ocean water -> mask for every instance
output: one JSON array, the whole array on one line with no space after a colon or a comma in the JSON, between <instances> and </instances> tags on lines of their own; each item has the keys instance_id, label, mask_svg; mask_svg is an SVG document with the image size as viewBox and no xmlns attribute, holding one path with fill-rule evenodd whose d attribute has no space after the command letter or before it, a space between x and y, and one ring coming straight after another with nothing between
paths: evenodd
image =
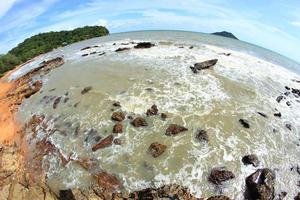
<instances>
[{"instance_id":1,"label":"ocean water","mask_svg":"<svg viewBox=\"0 0 300 200\"><path fill-rule=\"evenodd\" d=\"M92 181L92 174L102 170L115 174L129 191L171 183L176 183L190 188L191 192L199 197L222 193L234 199L243 199L243 192L245 188L245 178L258 169L251 166L244 166L240 159L246 154L256 154L260 161L259 168L268 167L276 171L276 192L288 191L287 199L294 197L299 189L296 182L300 180L299 174L289 168L297 166L300 160L299 134L300 124L300 101L292 94L279 103L275 100L279 95L287 91L285 86L300 89L300 83L293 80L299 80L300 65L271 51L239 41L211 35L178 31L147 31L116 34L84 41L61 48L37 58L11 75L11 80L38 66L43 60L62 55L66 63L42 78L44 84L41 92L24 101L19 112L19 119L26 122L35 114L45 115L49 129L55 130L47 139L59 149L60 154L73 159L64 167L58 154L45 155L44 162L48 184L55 190L78 187L87 187ZM144 116L149 126L136 129L130 125L130 118L122 121L124 132L116 136L122 141L122 145L116 145L94 152L90 151L94 143L91 138L98 136L105 137L111 134L114 123L110 118L113 111L124 111L127 116ZM227 182L221 187L217 187L207 181L210 170L215 167L225 167L233 172L237 178ZM190 69L194 63L217 58L218 62L215 66L198 74L193 74ZM190 130L171 138L165 135L165 130L171 122L183 125ZM148 152L148 147L153 141L167 145L167 150L159 158L153 158ZM158 116L146 117L144 112L154 104L158 106L159 112L167 113L168 117L165 121ZM200 128L208 131L209 143L201 143L195 139L195 131ZM29 129L26 136L32 144L46 137L48 130L41 129L35 138ZM75 160L93 159L97 165L91 170L84 170ZM156 45L149 49L133 49L134 43L142 41L150 41ZM238 121L242 118L249 120L250 129L243 128ZM53 110L53 99L61 95L62 101ZM90 85L93 89L85 95L81 94L82 89ZM123 107L117 109L111 105L115 101L119 101ZM114 52L121 47L130 47L128 51ZM273 116L277 112L283 113L281 118ZM267 118L260 116L257 112L266 113ZM81 51L86 45L93 48ZM286 124L291 124L291 130L286 128ZM63 103L65 98L69 98L69 102ZM290 101L290 107L285 103ZM227 57L224 53L232 54ZM82 57L86 53L91 55Z\"/></svg>"}]
</instances>

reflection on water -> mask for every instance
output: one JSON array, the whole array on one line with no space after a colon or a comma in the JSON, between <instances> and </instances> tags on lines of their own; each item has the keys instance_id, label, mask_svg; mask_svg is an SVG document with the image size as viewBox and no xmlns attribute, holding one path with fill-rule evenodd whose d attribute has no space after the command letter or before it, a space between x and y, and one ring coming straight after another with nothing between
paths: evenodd
<instances>
[{"instance_id":1,"label":"reflection on water","mask_svg":"<svg viewBox=\"0 0 300 200\"><path fill-rule=\"evenodd\" d=\"M82 51L79 50L85 46L99 44L99 39L86 41L57 50L65 56L66 64L44 77L43 91L23 103L19 115L22 120L28 121L33 114L44 114L49 121L49 126L54 130L49 139L70 162L65 167L58 155L49 155L44 158L49 184L53 189L88 186L91 182L90 174L101 169L117 175L128 190L140 189L147 186L175 183L190 187L191 191L198 196L207 196L220 192L207 181L208 174L213 167L224 166L235 173L236 178L225 184L222 191L227 195L241 200L245 177L256 170L251 166L244 166L241 162L242 156L252 153L257 155L261 162L260 167L269 167L277 170L277 191L287 191L291 195L297 191L297 177L289 168L299 162L300 149L296 145L299 138L299 102L291 98L292 105L278 104L275 99L280 93L285 91L284 86L299 88L299 84L290 80L300 78L296 74L276 65L240 51L240 49L249 50L252 46L237 41L188 33L141 32L143 33L129 33L104 37L98 47ZM130 124L131 120L127 118L122 122L124 132L115 136L123 143L92 152L91 148L100 138L104 138L112 133L112 128L115 123L110 119L113 111L123 111L128 117L144 116L149 126L136 128ZM150 40L157 45L149 49L133 49L121 52L114 52L117 48L126 46L133 47L129 39ZM195 63L214 58L219 59L217 66L194 75L189 68ZM148 152L148 147L153 141L168 145L166 150L159 158L153 158ZM165 136L165 130L172 122L188 127L188 131L173 137ZM168 117L165 121L159 116L146 117L144 112L155 103L161 113L167 113ZM198 128L206 130L209 137L209 143L201 143L195 139L195 133ZM74 160L91 159L95 166L88 171ZM240 117L250 121L250 129L244 129L239 123ZM56 109L53 109L53 98L63 97ZM90 85L93 89L86 94L81 94L82 89ZM276 108L283 114L282 118L273 117ZM223 47L217 47L210 44L214 39ZM39 132L36 141L45 137L45 133ZM285 126L287 122L292 124L293 128L290 132ZM116 107L111 104L118 100L122 107ZM264 118L256 112L264 112L269 118ZM84 53L95 52L91 56L81 57ZM230 51L230 56L223 55ZM29 130L28 138L32 137Z\"/></svg>"}]
</instances>

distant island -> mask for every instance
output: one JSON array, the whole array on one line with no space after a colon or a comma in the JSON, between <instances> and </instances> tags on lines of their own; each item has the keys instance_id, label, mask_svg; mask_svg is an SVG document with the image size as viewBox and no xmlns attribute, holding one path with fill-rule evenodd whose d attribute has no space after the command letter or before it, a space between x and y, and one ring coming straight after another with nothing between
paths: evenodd
<instances>
[{"instance_id":1,"label":"distant island","mask_svg":"<svg viewBox=\"0 0 300 200\"><path fill-rule=\"evenodd\" d=\"M239 40L238 39L238 38L231 33L226 31L224 31L220 32L211 33L212 35L216 35L230 38L235 39Z\"/></svg>"},{"instance_id":2,"label":"distant island","mask_svg":"<svg viewBox=\"0 0 300 200\"><path fill-rule=\"evenodd\" d=\"M56 48L84 40L107 35L109 34L109 30L104 27L100 26L84 26L86 27L79 28L69 31L52 32L44 33L39 34L31 37L25 40L16 47L11 50L6 54L0 56L0 78L6 72L14 68L15 66L25 62L41 54L49 52Z\"/></svg>"}]
</instances>

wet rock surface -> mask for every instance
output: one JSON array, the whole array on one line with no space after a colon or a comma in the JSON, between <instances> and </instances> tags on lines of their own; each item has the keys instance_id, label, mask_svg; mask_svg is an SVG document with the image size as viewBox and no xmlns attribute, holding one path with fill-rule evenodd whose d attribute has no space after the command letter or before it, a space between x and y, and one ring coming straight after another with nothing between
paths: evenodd
<instances>
[{"instance_id":1,"label":"wet rock surface","mask_svg":"<svg viewBox=\"0 0 300 200\"><path fill-rule=\"evenodd\" d=\"M188 130L188 129L183 126L175 124L170 124L166 130L165 135L170 136L174 136L182 132L184 132Z\"/></svg>"},{"instance_id":2,"label":"wet rock surface","mask_svg":"<svg viewBox=\"0 0 300 200\"><path fill-rule=\"evenodd\" d=\"M112 120L117 121L123 121L125 118L125 114L122 112L114 112L111 117Z\"/></svg>"},{"instance_id":3,"label":"wet rock surface","mask_svg":"<svg viewBox=\"0 0 300 200\"><path fill-rule=\"evenodd\" d=\"M255 172L246 178L246 187L245 198L250 200L255 199L270 200L274 199L274 193L275 177L275 173L271 170L267 168L263 168L265 169L259 169Z\"/></svg>"},{"instance_id":4,"label":"wet rock surface","mask_svg":"<svg viewBox=\"0 0 300 200\"><path fill-rule=\"evenodd\" d=\"M149 147L149 151L151 155L155 158L158 157L164 153L167 147L166 145L160 144L157 142L152 143Z\"/></svg>"},{"instance_id":5,"label":"wet rock surface","mask_svg":"<svg viewBox=\"0 0 300 200\"><path fill-rule=\"evenodd\" d=\"M212 169L208 178L209 181L214 184L219 185L226 181L230 180L231 179L235 178L235 176L231 171L227 170L226 169L222 167L223 168L216 168Z\"/></svg>"},{"instance_id":6,"label":"wet rock surface","mask_svg":"<svg viewBox=\"0 0 300 200\"><path fill-rule=\"evenodd\" d=\"M193 72L194 73L198 73L198 71L202 70L207 69L215 65L218 61L218 59L211 59L213 60L208 60L203 62L197 63L195 63L193 67L190 67Z\"/></svg>"},{"instance_id":7,"label":"wet rock surface","mask_svg":"<svg viewBox=\"0 0 300 200\"><path fill-rule=\"evenodd\" d=\"M113 142L113 135L110 135L105 138L101 140L100 141L100 142L92 147L92 151L98 151L96 150L101 149L111 146Z\"/></svg>"},{"instance_id":8,"label":"wet rock surface","mask_svg":"<svg viewBox=\"0 0 300 200\"><path fill-rule=\"evenodd\" d=\"M141 117L138 117L134 119L131 123L134 127L137 127L148 126L148 124L145 119Z\"/></svg>"},{"instance_id":9,"label":"wet rock surface","mask_svg":"<svg viewBox=\"0 0 300 200\"><path fill-rule=\"evenodd\" d=\"M133 47L136 49L150 48L154 46L156 46L150 42L141 42L139 43L135 46Z\"/></svg>"},{"instance_id":10,"label":"wet rock surface","mask_svg":"<svg viewBox=\"0 0 300 200\"><path fill-rule=\"evenodd\" d=\"M259 161L257 156L254 154L249 154L251 155L247 155L242 158L242 162L246 165L254 165L252 166L257 167L259 165Z\"/></svg>"}]
</instances>

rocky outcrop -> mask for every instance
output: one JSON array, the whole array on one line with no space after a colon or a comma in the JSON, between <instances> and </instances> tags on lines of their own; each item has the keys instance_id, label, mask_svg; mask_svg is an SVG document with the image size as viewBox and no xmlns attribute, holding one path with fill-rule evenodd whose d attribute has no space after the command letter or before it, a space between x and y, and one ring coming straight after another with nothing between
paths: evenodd
<instances>
[{"instance_id":1,"label":"rocky outcrop","mask_svg":"<svg viewBox=\"0 0 300 200\"><path fill-rule=\"evenodd\" d=\"M188 129L182 126L175 124L170 124L166 130L165 135L170 136L174 136L180 133L188 130Z\"/></svg>"},{"instance_id":2,"label":"rocky outcrop","mask_svg":"<svg viewBox=\"0 0 300 200\"><path fill-rule=\"evenodd\" d=\"M198 129L196 133L196 136L195 137L198 141L203 142L208 142L209 141L209 137L208 136L207 131L200 129Z\"/></svg>"},{"instance_id":3,"label":"rocky outcrop","mask_svg":"<svg viewBox=\"0 0 300 200\"><path fill-rule=\"evenodd\" d=\"M249 120L242 119L239 120L240 123L243 127L248 129L249 127L250 129L250 125L248 121Z\"/></svg>"},{"instance_id":4,"label":"rocky outcrop","mask_svg":"<svg viewBox=\"0 0 300 200\"><path fill-rule=\"evenodd\" d=\"M223 167L221 168L216 168L212 169L208 178L208 180L212 183L216 184L217 185L222 184L222 183L231 179L235 178L235 176L231 171L227 170Z\"/></svg>"},{"instance_id":5,"label":"rocky outcrop","mask_svg":"<svg viewBox=\"0 0 300 200\"><path fill-rule=\"evenodd\" d=\"M166 145L160 144L157 142L152 143L149 147L149 151L151 155L155 158L158 157L163 154L167 147Z\"/></svg>"},{"instance_id":6,"label":"rocky outcrop","mask_svg":"<svg viewBox=\"0 0 300 200\"><path fill-rule=\"evenodd\" d=\"M122 133L123 131L123 125L120 123L116 123L113 128L113 133Z\"/></svg>"},{"instance_id":7,"label":"rocky outcrop","mask_svg":"<svg viewBox=\"0 0 300 200\"><path fill-rule=\"evenodd\" d=\"M158 109L156 105L152 105L150 109L147 110L146 115L149 116L157 115L158 113Z\"/></svg>"},{"instance_id":8,"label":"rocky outcrop","mask_svg":"<svg viewBox=\"0 0 300 200\"><path fill-rule=\"evenodd\" d=\"M92 147L92 151L98 151L96 150L101 149L111 146L113 142L113 135L110 135L105 138L101 140L100 141L100 142Z\"/></svg>"},{"instance_id":9,"label":"rocky outcrop","mask_svg":"<svg viewBox=\"0 0 300 200\"><path fill-rule=\"evenodd\" d=\"M263 168L265 169L259 169L255 172L246 178L246 191L245 196L247 199L254 200L258 199L265 200L270 200L274 199L274 193L275 177L275 173L271 170L267 168Z\"/></svg>"},{"instance_id":10,"label":"rocky outcrop","mask_svg":"<svg viewBox=\"0 0 300 200\"><path fill-rule=\"evenodd\" d=\"M133 47L136 49L150 48L154 46L156 46L150 42L141 42L139 43L135 46Z\"/></svg>"},{"instance_id":11,"label":"rocky outcrop","mask_svg":"<svg viewBox=\"0 0 300 200\"><path fill-rule=\"evenodd\" d=\"M195 63L193 67L190 67L193 72L194 73L198 73L198 71L202 70L207 69L215 65L218 61L218 59L211 59L213 60L208 60L203 62L197 63Z\"/></svg>"},{"instance_id":12,"label":"rocky outcrop","mask_svg":"<svg viewBox=\"0 0 300 200\"><path fill-rule=\"evenodd\" d=\"M117 121L123 121L125 118L125 114L122 112L114 112L111 117L112 120Z\"/></svg>"},{"instance_id":13,"label":"rocky outcrop","mask_svg":"<svg viewBox=\"0 0 300 200\"><path fill-rule=\"evenodd\" d=\"M148 126L148 124L145 119L141 117L138 117L134 119L131 123L134 127Z\"/></svg>"},{"instance_id":14,"label":"rocky outcrop","mask_svg":"<svg viewBox=\"0 0 300 200\"><path fill-rule=\"evenodd\" d=\"M259 161L257 156L254 154L249 154L251 155L247 155L242 158L242 162L246 165L254 165L252 166L257 167L259 165Z\"/></svg>"}]
</instances>

